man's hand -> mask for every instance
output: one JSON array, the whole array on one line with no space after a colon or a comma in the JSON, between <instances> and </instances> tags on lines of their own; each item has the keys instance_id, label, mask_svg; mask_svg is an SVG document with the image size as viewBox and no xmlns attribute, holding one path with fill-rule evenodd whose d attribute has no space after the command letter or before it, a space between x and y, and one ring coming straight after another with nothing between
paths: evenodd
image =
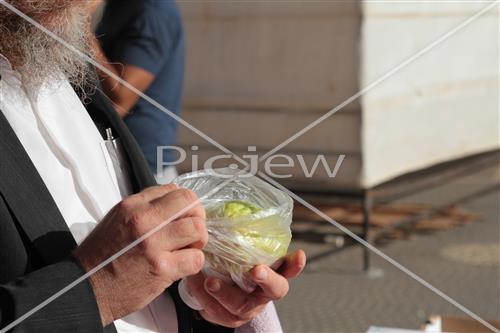
<instances>
[{"instance_id":1,"label":"man's hand","mask_svg":"<svg viewBox=\"0 0 500 333\"><path fill-rule=\"evenodd\" d=\"M94 274L89 278L95 293L104 327L112 322L144 307L160 294L175 281L184 277L198 273L203 266L204 256L200 249L204 247L208 239L205 223L205 212L194 192L184 189L179 189L174 185L152 187L138 194L130 196L115 206L75 251L74 255L87 272L155 227L190 205L194 206L181 216Z\"/></svg>"},{"instance_id":2,"label":"man's hand","mask_svg":"<svg viewBox=\"0 0 500 333\"><path fill-rule=\"evenodd\" d=\"M258 285L256 290L249 294L245 292L233 284L226 283L219 279L212 277L205 278L202 272L187 279L188 292L197 299L203 309L199 311L203 318L213 323L228 327L238 327L248 322L258 316L268 302L281 299L286 295L289 289L288 279L298 276L305 266L306 260L305 254L301 249L287 256L277 272L264 265L255 266L250 272L251 279Z\"/></svg>"}]
</instances>

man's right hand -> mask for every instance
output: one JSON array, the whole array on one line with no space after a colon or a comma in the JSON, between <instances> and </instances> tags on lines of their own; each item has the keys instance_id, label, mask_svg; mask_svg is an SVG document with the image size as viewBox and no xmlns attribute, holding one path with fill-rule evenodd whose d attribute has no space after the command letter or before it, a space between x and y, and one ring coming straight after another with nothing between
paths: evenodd
<instances>
[{"instance_id":1,"label":"man's right hand","mask_svg":"<svg viewBox=\"0 0 500 333\"><path fill-rule=\"evenodd\" d=\"M173 184L161 186L151 187L140 193L130 196L115 206L74 252L75 257L87 272L152 229L190 205L193 207L139 244L94 274L89 277L95 294L104 326L144 307L160 294L175 281L200 271L205 260L201 249L206 245L208 234L205 225L205 212L196 195L191 190L179 189Z\"/></svg>"}]
</instances>

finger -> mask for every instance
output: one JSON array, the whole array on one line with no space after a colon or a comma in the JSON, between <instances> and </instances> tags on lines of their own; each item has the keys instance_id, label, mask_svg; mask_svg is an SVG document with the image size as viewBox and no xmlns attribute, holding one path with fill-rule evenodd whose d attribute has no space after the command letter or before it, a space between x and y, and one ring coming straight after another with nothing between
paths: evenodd
<instances>
[{"instance_id":1,"label":"finger","mask_svg":"<svg viewBox=\"0 0 500 333\"><path fill-rule=\"evenodd\" d=\"M187 217L172 222L167 225L158 232L152 236L153 242L159 246L161 250L171 251L188 247L201 249L208 243L208 233L206 227L205 220L199 217Z\"/></svg>"},{"instance_id":2,"label":"finger","mask_svg":"<svg viewBox=\"0 0 500 333\"><path fill-rule=\"evenodd\" d=\"M205 280L205 290L223 306L228 311L232 314L238 317L247 319L251 318L256 309L270 301L270 299L266 297L257 297L252 294L249 294L236 286L224 282L216 278L210 277Z\"/></svg>"},{"instance_id":3,"label":"finger","mask_svg":"<svg viewBox=\"0 0 500 333\"><path fill-rule=\"evenodd\" d=\"M132 233L135 238L139 238L144 234L159 226L164 227L173 221L185 217L205 217L205 212L195 193L186 189L173 189L173 185L167 185L165 190L172 189L164 195L145 204L137 205L138 199L148 195L152 197L152 193L158 193L158 188L152 189L145 194L140 193L124 200L120 203L123 207L123 211L128 212L129 223L132 229ZM140 202L144 203L143 198Z\"/></svg>"},{"instance_id":4,"label":"finger","mask_svg":"<svg viewBox=\"0 0 500 333\"><path fill-rule=\"evenodd\" d=\"M163 196L151 201L151 204L154 209L163 220L170 218L176 219L183 217L198 217L205 218L205 211L196 194L190 190L181 188L172 191Z\"/></svg>"},{"instance_id":5,"label":"finger","mask_svg":"<svg viewBox=\"0 0 500 333\"><path fill-rule=\"evenodd\" d=\"M172 252L164 252L155 259L151 264L151 273L157 276L162 277L171 282L199 273L203 267L204 261L204 256L202 251L197 249L185 249Z\"/></svg>"},{"instance_id":6,"label":"finger","mask_svg":"<svg viewBox=\"0 0 500 333\"><path fill-rule=\"evenodd\" d=\"M293 278L297 276L302 272L305 267L306 263L306 256L303 250L298 250L286 256L283 263L277 270L277 272L286 278Z\"/></svg>"},{"instance_id":7,"label":"finger","mask_svg":"<svg viewBox=\"0 0 500 333\"><path fill-rule=\"evenodd\" d=\"M289 284L287 279L283 276L273 270L269 266L263 265L256 265L250 272L251 277L253 280L261 289L256 291L255 294L267 297L272 300L278 300L283 298L288 292L289 288Z\"/></svg>"},{"instance_id":8,"label":"finger","mask_svg":"<svg viewBox=\"0 0 500 333\"><path fill-rule=\"evenodd\" d=\"M145 202L150 202L165 195L170 192L179 188L178 187L177 185L172 183L172 184L161 185L148 187L139 193L136 194L136 196L141 198Z\"/></svg>"},{"instance_id":9,"label":"finger","mask_svg":"<svg viewBox=\"0 0 500 333\"><path fill-rule=\"evenodd\" d=\"M200 314L207 320L220 325L231 327L238 323L242 324L241 319L231 313L226 309L213 297L206 291L204 285L205 277L203 273L201 273L191 276L187 280L187 284L190 294L196 298L203 310L200 310Z\"/></svg>"}]
</instances>

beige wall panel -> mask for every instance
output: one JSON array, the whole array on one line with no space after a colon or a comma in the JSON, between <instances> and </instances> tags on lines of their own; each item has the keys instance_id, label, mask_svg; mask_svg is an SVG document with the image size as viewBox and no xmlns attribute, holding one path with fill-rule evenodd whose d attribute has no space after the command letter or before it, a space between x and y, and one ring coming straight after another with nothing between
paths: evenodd
<instances>
[{"instance_id":1,"label":"beige wall panel","mask_svg":"<svg viewBox=\"0 0 500 333\"><path fill-rule=\"evenodd\" d=\"M273 111L247 111L243 110L225 111L185 110L182 115L185 120L218 142L226 146L242 148L252 145L256 146L261 150L270 150L291 136L322 115L320 112L296 113ZM288 145L286 150L298 150L306 152L337 152L360 153L360 137L361 121L359 112L339 112ZM179 142L184 145L196 144L202 146L211 145L206 140L200 137L189 129L183 127L180 131L180 137Z\"/></svg>"},{"instance_id":2,"label":"beige wall panel","mask_svg":"<svg viewBox=\"0 0 500 333\"><path fill-rule=\"evenodd\" d=\"M205 16L200 14L201 8L193 9L195 18L185 13L185 24L188 50L186 70L185 101L184 105L188 108L244 108L248 109L267 108L290 110L316 109L325 110L332 108L354 93L357 87L358 51L360 20L353 10L343 15L323 13L318 9L316 14L296 12L287 16L282 12L276 11L264 16L265 9L256 10L246 16L240 7L221 4L214 5L208 11L213 14ZM353 102L349 109L360 109L357 104ZM230 15L231 10L235 11L234 16Z\"/></svg>"},{"instance_id":3,"label":"beige wall panel","mask_svg":"<svg viewBox=\"0 0 500 333\"><path fill-rule=\"evenodd\" d=\"M363 183L365 187L370 187L400 175L454 159L500 147L499 136L499 96L498 11L491 11L466 27L365 95L363 99L362 144L364 165L363 172ZM442 9L434 12L422 10L427 6L412 5L416 11L414 16L403 16L390 5L385 5L386 15L384 15L384 5L377 6L377 14L371 17L369 13L365 16L363 46L363 84L368 84L464 21L476 11L478 5L452 4L447 12ZM407 14L411 6L405 5ZM396 44L399 52L393 51Z\"/></svg>"},{"instance_id":4,"label":"beige wall panel","mask_svg":"<svg viewBox=\"0 0 500 333\"><path fill-rule=\"evenodd\" d=\"M320 18L326 16L330 18L344 17L346 16L353 17L360 16L361 7L357 1L346 2L324 1L260 1L247 1L189 2L178 2L185 20L191 20L195 19L208 20L263 18L281 19L300 18L309 17Z\"/></svg>"}]
</instances>

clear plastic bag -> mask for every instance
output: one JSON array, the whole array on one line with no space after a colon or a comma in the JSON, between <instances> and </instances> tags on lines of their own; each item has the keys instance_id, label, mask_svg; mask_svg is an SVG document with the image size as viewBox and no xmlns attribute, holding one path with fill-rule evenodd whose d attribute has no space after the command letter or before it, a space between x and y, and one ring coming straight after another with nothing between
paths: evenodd
<instances>
[{"instance_id":1,"label":"clear plastic bag","mask_svg":"<svg viewBox=\"0 0 500 333\"><path fill-rule=\"evenodd\" d=\"M226 281L233 281L242 289L250 292L255 288L255 284L246 277L248 271L258 264L263 264L274 267L287 252L291 239L290 225L292 220L293 200L286 194L260 179L254 176L236 169L226 168L221 169L197 171L177 177L174 181L178 186L193 190L201 199L207 213L207 227L209 235L209 240L204 250L206 260L204 271L206 275L215 276ZM211 193L205 198L206 194L229 179L231 181L215 193Z\"/></svg>"}]
</instances>

